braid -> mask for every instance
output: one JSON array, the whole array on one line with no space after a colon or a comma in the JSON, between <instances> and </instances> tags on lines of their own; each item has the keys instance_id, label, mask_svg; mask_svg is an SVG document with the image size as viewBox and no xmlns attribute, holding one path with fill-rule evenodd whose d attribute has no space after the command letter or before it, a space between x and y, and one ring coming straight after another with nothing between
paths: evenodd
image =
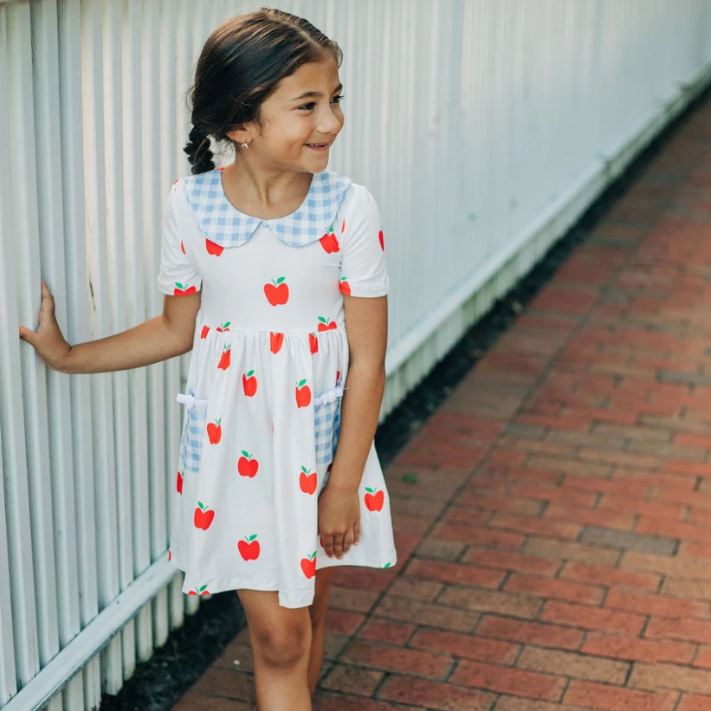
<instances>
[{"instance_id":1,"label":"braid","mask_svg":"<svg viewBox=\"0 0 711 711\"><path fill-rule=\"evenodd\" d=\"M209 136L203 129L194 125L189 134L189 140L186 144L183 150L188 156L189 161L192 167L192 174L196 174L206 172L215 168L213 160L213 154L210 148Z\"/></svg>"}]
</instances>

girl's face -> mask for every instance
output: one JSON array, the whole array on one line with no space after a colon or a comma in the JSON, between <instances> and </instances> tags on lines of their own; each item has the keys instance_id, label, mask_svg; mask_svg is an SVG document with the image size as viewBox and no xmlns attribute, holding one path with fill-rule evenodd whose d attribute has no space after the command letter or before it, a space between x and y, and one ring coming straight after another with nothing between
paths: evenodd
<instances>
[{"instance_id":1,"label":"girl's face","mask_svg":"<svg viewBox=\"0 0 711 711\"><path fill-rule=\"evenodd\" d=\"M230 133L239 142L250 142L247 149L238 148L240 155L254 165L273 169L302 171L315 173L324 170L328 164L329 146L334 142L344 123L344 118L339 97L342 88L338 76L338 69L335 59L329 57L319 62L303 64L292 74L282 79L272 94L261 105L261 127L253 123L244 125L244 130ZM314 149L308 144L328 144L324 149Z\"/></svg>"}]
</instances>

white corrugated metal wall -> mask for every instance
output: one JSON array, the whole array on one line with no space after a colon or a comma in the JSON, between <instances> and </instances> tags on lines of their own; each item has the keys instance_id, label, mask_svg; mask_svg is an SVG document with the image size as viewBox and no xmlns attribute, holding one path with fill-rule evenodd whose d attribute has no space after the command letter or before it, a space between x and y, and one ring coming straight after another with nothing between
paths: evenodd
<instances>
[{"instance_id":1,"label":"white corrugated metal wall","mask_svg":"<svg viewBox=\"0 0 711 711\"><path fill-rule=\"evenodd\" d=\"M201 45L219 20L260 5L213 0L0 0L0 336L0 708L95 709L102 691L114 692L198 603L180 593L180 581L166 565L169 489L172 485L181 414L173 395L181 389L188 356L133 371L71 376L49 370L17 336L19 323L35 328L42 277L55 295L58 320L70 342L77 343L117 333L161 312L162 296L153 285L158 266L161 203L176 176L189 172L181 150L189 130L184 98ZM278 3L279 7L307 17L342 45L345 125L328 166L369 186L381 205L391 279L387 391L382 414L389 412L489 305L522 275L624 166L710 80L711 3L703 0L329 0Z\"/></svg>"}]
</instances>

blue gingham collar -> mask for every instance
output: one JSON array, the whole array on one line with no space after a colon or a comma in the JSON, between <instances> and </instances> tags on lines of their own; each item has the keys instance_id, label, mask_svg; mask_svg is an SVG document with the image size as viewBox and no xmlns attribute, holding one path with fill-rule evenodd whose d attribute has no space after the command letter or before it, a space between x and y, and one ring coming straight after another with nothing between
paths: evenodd
<instances>
[{"instance_id":1,"label":"blue gingham collar","mask_svg":"<svg viewBox=\"0 0 711 711\"><path fill-rule=\"evenodd\" d=\"M344 195L351 182L349 178L327 170L313 174L311 185L304 201L296 211L283 217L265 220L241 212L231 204L225 195L221 182L221 168L216 168L211 171L185 176L181 179L187 200L195 216L198 227L206 238L225 248L240 246L248 241L262 222L269 226L277 237L288 246L301 247L319 239L330 230Z\"/></svg>"}]
</instances>

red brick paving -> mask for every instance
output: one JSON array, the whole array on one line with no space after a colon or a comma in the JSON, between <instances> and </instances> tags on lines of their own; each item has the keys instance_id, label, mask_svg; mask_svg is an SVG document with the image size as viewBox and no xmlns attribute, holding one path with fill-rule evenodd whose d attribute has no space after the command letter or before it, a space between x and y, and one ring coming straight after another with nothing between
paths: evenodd
<instances>
[{"instance_id":1,"label":"red brick paving","mask_svg":"<svg viewBox=\"0 0 711 711\"><path fill-rule=\"evenodd\" d=\"M386 470L400 559L394 570L339 569L335 574L328 615L325 660L313 707L322 711L391 711L406 709L541 711L594 709L604 711L711 711L711 233L711 101L707 100L653 159L626 192ZM254 708L253 680L247 630L243 630L222 656L174 708L178 710Z\"/></svg>"}]
</instances>

